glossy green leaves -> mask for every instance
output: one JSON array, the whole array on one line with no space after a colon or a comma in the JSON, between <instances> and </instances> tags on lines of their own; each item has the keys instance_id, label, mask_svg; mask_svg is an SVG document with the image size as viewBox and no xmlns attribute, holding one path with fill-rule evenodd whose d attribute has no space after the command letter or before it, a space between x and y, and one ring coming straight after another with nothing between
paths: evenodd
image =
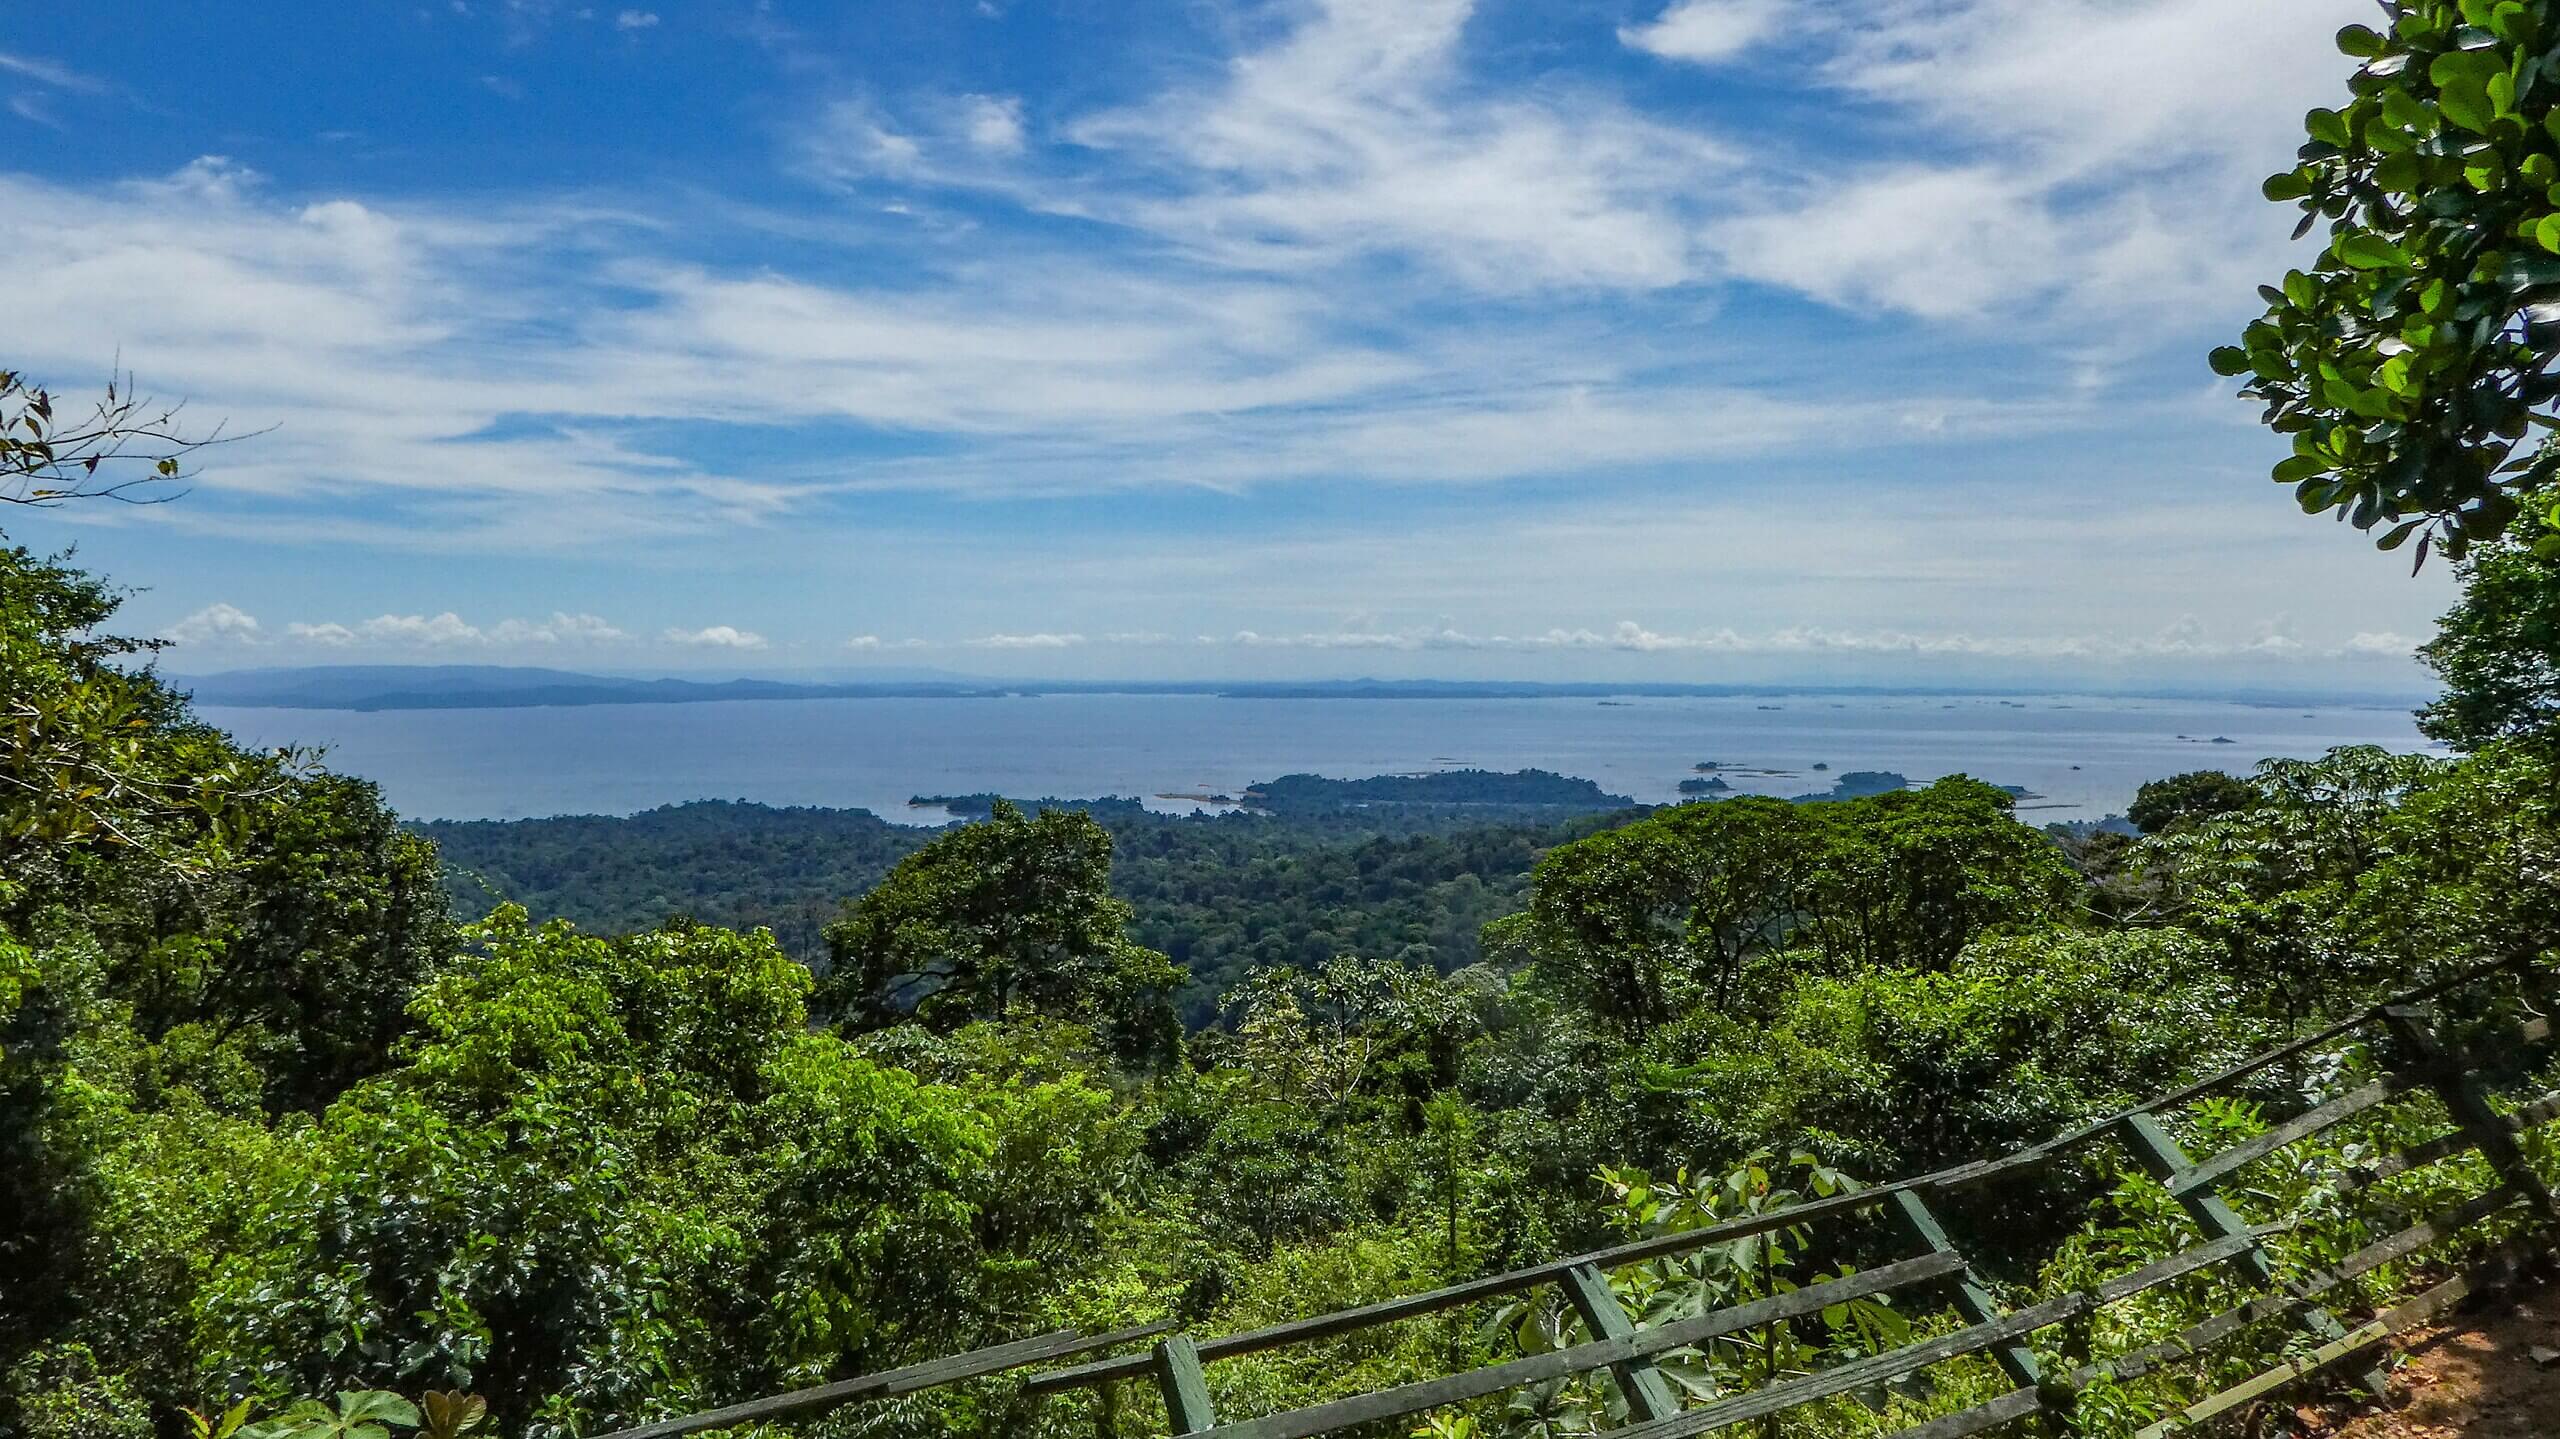
<instances>
[{"instance_id":1,"label":"glossy green leaves","mask_svg":"<svg viewBox=\"0 0 2560 1439\"><path fill-rule=\"evenodd\" d=\"M2216 374L2244 378L2243 394L2265 402L2264 420L2293 444L2273 473L2310 513L2334 512L2392 549L2417 536L2455 556L2513 516L2515 493L2550 477L2560 460L2531 442L2536 426L2552 426L2560 382L2546 377L2560 330L2560 261L2560 123L2552 111L2560 77L2551 0L2420 0L2400 8L2387 29L2351 25L2337 34L2339 51L2362 62L2342 106L2309 111L2297 165L2265 181L2266 197L2301 208L2304 234L2326 221L2329 241L2311 264L2262 289L2268 312L2210 358Z\"/></svg>"}]
</instances>

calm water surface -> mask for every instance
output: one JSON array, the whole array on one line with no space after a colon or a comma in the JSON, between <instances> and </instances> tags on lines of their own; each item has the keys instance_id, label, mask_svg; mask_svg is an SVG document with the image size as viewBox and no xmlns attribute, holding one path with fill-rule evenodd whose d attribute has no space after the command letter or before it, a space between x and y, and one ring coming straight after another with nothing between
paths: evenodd
<instances>
[{"instance_id":1,"label":"calm water surface","mask_svg":"<svg viewBox=\"0 0 2560 1439\"><path fill-rule=\"evenodd\" d=\"M894 820L942 819L905 805L915 793L997 792L1020 797L1222 793L1293 771L1344 778L1461 767L1554 769L1645 802L1669 801L1700 760L1793 773L1729 778L1736 789L1784 796L1828 788L1833 774L1856 769L1893 769L1920 781L1955 772L2036 791L2021 815L2034 820L2093 818L2121 810L2142 781L2204 766L2244 771L2261 756L2309 756L2346 742L2423 749L2407 709L2052 697L1735 698L1283 700L1177 696L1079 695L992 699L885 698L367 713L207 707L201 713L253 745L325 745L332 767L376 780L401 814L418 818L515 818L566 813L623 813L702 797L869 809Z\"/></svg>"}]
</instances>

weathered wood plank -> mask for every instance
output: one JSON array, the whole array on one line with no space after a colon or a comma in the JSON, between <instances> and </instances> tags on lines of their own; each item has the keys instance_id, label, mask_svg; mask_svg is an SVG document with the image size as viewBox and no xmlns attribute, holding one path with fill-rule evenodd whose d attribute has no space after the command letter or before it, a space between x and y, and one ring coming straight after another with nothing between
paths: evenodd
<instances>
[{"instance_id":1,"label":"weathered wood plank","mask_svg":"<svg viewBox=\"0 0 2560 1439\"><path fill-rule=\"evenodd\" d=\"M2166 1185L2193 1166L2181 1148L2149 1114L2130 1116L2126 1129L2136 1159ZM2219 1238L2251 1233L2248 1225L2209 1187L2178 1193L2178 1201L2206 1234ZM2345 1326L2325 1308L2307 1304L2288 1316L2316 1339L2332 1342L2345 1333ZM2273 1261L2263 1249L2255 1246L2237 1257L2237 1262L2262 1288L2282 1289ZM2384 1378L2377 1372L2365 1376L2367 1385L2377 1393L2384 1392Z\"/></svg>"},{"instance_id":2,"label":"weathered wood plank","mask_svg":"<svg viewBox=\"0 0 2560 1439\"><path fill-rule=\"evenodd\" d=\"M1141 1339L1165 1331L1170 1325L1158 1324L1093 1335L1061 1330L1017 1341L679 1417L656 1421L604 1435L598 1439L667 1439L704 1430L777 1419L859 1400L891 1397Z\"/></svg>"},{"instance_id":3,"label":"weathered wood plank","mask_svg":"<svg viewBox=\"0 0 2560 1439\"><path fill-rule=\"evenodd\" d=\"M2521 1133L2560 1117L2560 1091L2555 1091L2522 1104L2508 1119L2510 1127L2517 1132Z\"/></svg>"},{"instance_id":4,"label":"weathered wood plank","mask_svg":"<svg viewBox=\"0 0 2560 1439\"><path fill-rule=\"evenodd\" d=\"M1954 1357L1993 1347L2089 1311L2096 1302L2090 1294L2068 1294L2011 1313L1998 1320L1968 1328L1685 1411L1667 1420L1627 1426L1605 1433L1599 1439L1681 1439L1794 1408L1848 1390L1893 1379Z\"/></svg>"},{"instance_id":5,"label":"weathered wood plank","mask_svg":"<svg viewBox=\"0 0 2560 1439\"><path fill-rule=\"evenodd\" d=\"M1172 1432L1177 1435L1195 1434L1216 1428L1215 1416L1195 1342L1186 1334L1175 1333L1155 1345L1151 1358L1163 1394Z\"/></svg>"},{"instance_id":6,"label":"weathered wood plank","mask_svg":"<svg viewBox=\"0 0 2560 1439\"><path fill-rule=\"evenodd\" d=\"M2262 1134L2191 1165L2167 1182L2172 1195L2181 1195L2213 1185L2216 1181L2282 1148L2345 1120L2416 1086L2415 1079L2394 1075L2377 1079L2270 1128Z\"/></svg>"},{"instance_id":7,"label":"weathered wood plank","mask_svg":"<svg viewBox=\"0 0 2560 1439\"><path fill-rule=\"evenodd\" d=\"M2256 1248L2257 1242L2254 1233L2227 1236L2184 1249L2135 1270L2102 1282L2091 1293L2098 1305L2109 1304L2218 1263L2245 1255Z\"/></svg>"},{"instance_id":8,"label":"weathered wood plank","mask_svg":"<svg viewBox=\"0 0 2560 1439\"><path fill-rule=\"evenodd\" d=\"M2544 1220L2560 1220L2560 1204L2528 1163L2516 1139L2516 1129L2491 1106L2462 1054L2444 1044L2425 1011L2409 1005L2386 1006L2383 1016L2397 1037L2413 1054L2418 1071L2443 1100L2458 1126L2471 1137L2496 1172L2519 1191L2525 1200Z\"/></svg>"},{"instance_id":9,"label":"weathered wood plank","mask_svg":"<svg viewBox=\"0 0 2560 1439\"><path fill-rule=\"evenodd\" d=\"M1896 1432L1888 1439L1963 1439L2028 1417L2043 1409L2041 1390L2023 1386L1979 1405L1943 1416Z\"/></svg>"},{"instance_id":10,"label":"weathered wood plank","mask_svg":"<svg viewBox=\"0 0 2560 1439\"><path fill-rule=\"evenodd\" d=\"M1595 1338L1624 1339L1636 1330L1602 1273L1588 1263L1568 1271L1562 1284L1566 1295ZM1648 1358L1638 1357L1609 1366L1631 1413L1642 1419L1659 1419L1679 1411L1680 1403L1668 1381Z\"/></svg>"},{"instance_id":11,"label":"weathered wood plank","mask_svg":"<svg viewBox=\"0 0 2560 1439\"><path fill-rule=\"evenodd\" d=\"M1918 1193L1904 1190L1893 1197L1903 1224L1928 1252L1953 1255L1957 1252L1941 1224ZM1950 1299L1960 1316L1977 1325L1999 1319L2003 1312L1976 1280L1969 1263L1949 1280ZM2040 1383L2040 1372L2031 1348L2021 1343L1994 1346L1994 1358L2013 1383L2030 1386Z\"/></svg>"},{"instance_id":12,"label":"weathered wood plank","mask_svg":"<svg viewBox=\"0 0 2560 1439\"><path fill-rule=\"evenodd\" d=\"M1209 1432L1205 1439L1302 1439L1351 1426L1395 1418L1705 1342L1735 1332L1814 1313L1827 1306L1942 1278L1960 1266L1952 1257L1931 1254L1742 1305L1662 1325L1639 1328L1624 1337L1599 1340L1475 1370L1229 1424Z\"/></svg>"},{"instance_id":13,"label":"weathered wood plank","mask_svg":"<svg viewBox=\"0 0 2560 1439\"><path fill-rule=\"evenodd\" d=\"M2459 1128L2380 1158L2345 1177L2342 1192L2353 1193L2410 1171L2427 1167L2475 1148L2475 1140Z\"/></svg>"},{"instance_id":14,"label":"weathered wood plank","mask_svg":"<svg viewBox=\"0 0 2560 1439\"><path fill-rule=\"evenodd\" d=\"M1893 1193L1922 1181L1914 1180L1841 1194L1689 1232L1656 1236L1581 1255L1517 1269L1437 1289L1256 1329L1197 1341L1202 1359L1215 1360L1325 1338L1512 1294L1562 1280L1569 1270L1585 1264L1604 1272L1626 1265L1684 1253L1706 1246L1872 1208L1887 1202ZM1145 1355L1093 1362L1036 1376L1026 1383L1026 1393L1044 1393L1148 1374L1150 1365Z\"/></svg>"},{"instance_id":15,"label":"weathered wood plank","mask_svg":"<svg viewBox=\"0 0 2560 1439\"><path fill-rule=\"evenodd\" d=\"M2303 1276L2282 1293L2263 1296L2199 1322L2166 1339L2074 1370L2069 1381L2076 1387L2104 1372L2121 1379L2137 1378L2162 1364L2207 1351L2256 1323L2299 1313L2320 1295L2382 1265L2410 1255L2461 1230L2514 1200L2514 1191L2501 1185L2433 1219L2419 1222L2350 1254L2334 1267Z\"/></svg>"}]
</instances>

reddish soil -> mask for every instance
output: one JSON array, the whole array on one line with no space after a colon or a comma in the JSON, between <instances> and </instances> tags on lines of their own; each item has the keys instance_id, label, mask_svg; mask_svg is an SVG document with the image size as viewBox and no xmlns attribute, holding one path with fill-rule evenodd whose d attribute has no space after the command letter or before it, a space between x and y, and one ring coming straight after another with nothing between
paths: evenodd
<instances>
[{"instance_id":1,"label":"reddish soil","mask_svg":"<svg viewBox=\"0 0 2560 1439\"><path fill-rule=\"evenodd\" d=\"M2448 1324L2414 1331L2399 1346L2405 1361L2391 1373L2391 1407L2345 1413L2305 1408L2295 1411L2295 1433L2324 1439L2552 1439L2560 1434L2560 1285L2543 1285Z\"/></svg>"}]
</instances>

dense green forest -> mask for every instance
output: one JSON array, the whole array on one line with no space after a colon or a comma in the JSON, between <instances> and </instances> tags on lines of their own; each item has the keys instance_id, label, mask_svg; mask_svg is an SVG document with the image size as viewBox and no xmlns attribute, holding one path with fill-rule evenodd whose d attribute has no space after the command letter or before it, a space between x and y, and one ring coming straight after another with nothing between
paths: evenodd
<instances>
[{"instance_id":1,"label":"dense green forest","mask_svg":"<svg viewBox=\"0 0 2560 1439\"><path fill-rule=\"evenodd\" d=\"M375 1389L477 1391L500 1433L568 1434L1045 1328L1163 1317L1233 1328L1553 1255L1637 1226L1628 1175L1790 1177L1761 1156L1806 1152L1845 1174L1881 1176L2003 1150L2216 1066L2355 1000L2482 958L2548 962L2559 913L2560 791L2547 732L2491 740L2456 762L2356 750L2146 791L2152 837L2064 846L2015 820L2007 793L1963 778L1847 801L1706 800L1618 823L1299 839L1255 820L1111 825L1079 811L1014 809L917 841L840 814L698 805L654 818L799 886L867 866L820 929L822 979L763 935L660 914L625 934L532 923L518 907L457 925L432 842L402 830L365 785L205 730L109 633L114 594L77 570L13 549L2 568L12 720L0 890L0 1113L7 1145L7 1420L27 1435L161 1433L184 1407ZM1471 1330L1343 1342L1316 1364L1221 1365L1220 1403L1238 1413L1499 1354L1521 1339ZM2085 1226L2108 1175L2013 1201L1980 1250L2020 1263ZM558 876L603 860L595 821L552 828ZM1205 955L1220 978L1219 1028L1175 1008ZM966 1411L916 1403L865 1423L973 1430ZM1192 939L1187 967L1152 939L1125 892ZM1527 867L1517 893L1487 892L1473 876ZM2523 526L2481 564L2533 553ZM758 852L775 822L808 831Z\"/></svg>"},{"instance_id":2,"label":"dense green forest","mask_svg":"<svg viewBox=\"0 0 2560 1439\"><path fill-rule=\"evenodd\" d=\"M1186 968L1182 1015L1195 1028L1214 1019L1220 998L1265 964L1317 967L1341 955L1384 956L1443 973L1477 962L1481 926L1517 908L1536 857L1549 845L1608 823L1607 813L1559 821L1530 808L1490 822L1478 809L1445 806L1193 817L1150 813L1132 801L1069 805L1093 816L1114 841L1111 887L1133 907L1130 936ZM769 927L787 955L818 965L826 955L823 930L843 900L872 888L934 832L852 811L705 801L620 817L585 816L508 822L442 822L413 826L440 847L458 908L475 912L503 899L601 931L648 928L678 914L721 927Z\"/></svg>"},{"instance_id":3,"label":"dense green forest","mask_svg":"<svg viewBox=\"0 0 2560 1439\"><path fill-rule=\"evenodd\" d=\"M224 1430L255 1439L427 1431L566 1437L1051 1329L1170 1319L1205 1333L1247 1328L2034 1142L2430 977L2491 963L2538 984L2560 963L2560 449L2522 443L2550 410L2548 306L2560 301L2546 5L2409 3L2388 35L2353 27L2338 43L2362 68L2346 109L2314 112L2301 166L2269 184L2330 238L2218 365L2267 402L2300 501L2457 565L2466 590L2429 654L2446 688L2422 720L2459 758L2351 749L2233 777L2164 777L2134 807L2148 834L2051 837L2018 822L2009 793L1968 779L1814 803L1716 798L1630 817L1380 829L1372 806L1195 825L989 802L985 819L924 838L841 813L692 805L630 820L404 830L367 783L208 729L115 630L118 591L60 557L0 547L0 1429L30 1439L137 1439ZM1951 1219L1986 1283L2014 1299L2126 1271L2186 1222L2161 1185L2094 1159ZM1582 1331L1553 1306L1363 1331L1215 1368L1218 1411L1244 1416L1556 1347ZM1019 1409L967 1386L761 1432L766 1436L1148 1433L1151 1395ZM2233 1191L2289 1275L2372 1237L2338 1199L2377 1132L2353 1127ZM1862 1307L1695 1350L1682 1382L1726 1391L1839 1360L1948 1316ZM1873 1257L1755 1244L1619 1279L1623 1304L1713 1307ZM1881 1435L2006 1383L1977 1355L1910 1387L1793 1413L1766 1433ZM1431 1434L1572 1439L1625 1419L1608 1386L1574 1380L1431 1420ZM2277 1066L2171 1122L2200 1151L2225 1147L2363 1075ZM61 495L49 400L0 375L0 495ZM2211 1377L2170 1367L2073 1398L2077 1433L2128 1434ZM2191 1294L2090 1321L2068 1343L2167 1333L2213 1298ZM2358 1184L2403 1214L2424 1214L2468 1161ZM585 926L452 898L446 866ZM2381 1302L2411 1270L2386 1264L2349 1297ZM2280 1331L2228 1364L2281 1356Z\"/></svg>"}]
</instances>

